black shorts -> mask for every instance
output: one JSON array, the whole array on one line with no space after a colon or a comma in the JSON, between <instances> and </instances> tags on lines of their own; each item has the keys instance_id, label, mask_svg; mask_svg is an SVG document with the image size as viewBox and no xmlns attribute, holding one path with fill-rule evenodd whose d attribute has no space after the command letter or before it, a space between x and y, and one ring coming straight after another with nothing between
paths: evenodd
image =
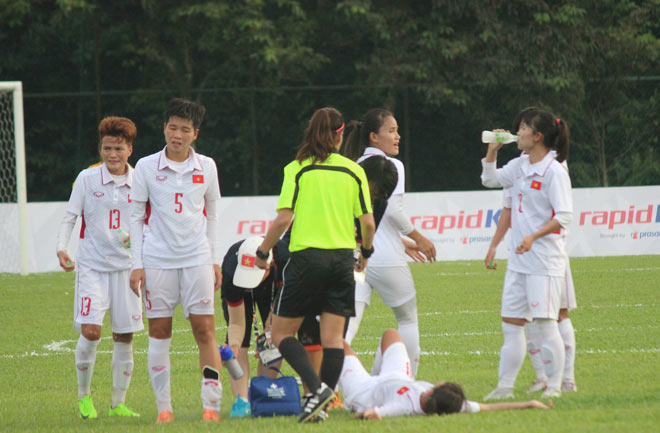
<instances>
[{"instance_id":1,"label":"black shorts","mask_svg":"<svg viewBox=\"0 0 660 433\"><path fill-rule=\"evenodd\" d=\"M245 331L241 347L246 348L250 347L250 341L253 334L253 325L254 305L256 305L262 321L262 327L259 331L263 332L263 324L265 324L271 307L271 289L263 289L261 290L244 291L246 292L243 297L243 305L245 309ZM223 296L222 303L223 313L226 323L229 324L229 318L227 301ZM228 343L228 334L226 334L225 343Z\"/></svg>"},{"instance_id":2,"label":"black shorts","mask_svg":"<svg viewBox=\"0 0 660 433\"><path fill-rule=\"evenodd\" d=\"M320 329L320 325L316 315L309 315L304 317L303 321L298 331L298 339L305 347L316 346L321 346ZM348 328L349 321L347 317L344 328L343 337L345 338Z\"/></svg>"},{"instance_id":3,"label":"black shorts","mask_svg":"<svg viewBox=\"0 0 660 433\"><path fill-rule=\"evenodd\" d=\"M324 249L309 248L291 253L290 260L284 271L283 286L275 298L273 312L281 317L300 317L326 312L346 317L355 316L354 301L355 284L353 269L355 260L351 249Z\"/></svg>"},{"instance_id":4,"label":"black shorts","mask_svg":"<svg viewBox=\"0 0 660 433\"><path fill-rule=\"evenodd\" d=\"M316 315L309 315L305 316L297 334L298 336L298 340L305 346L314 346L321 345L320 332L320 325Z\"/></svg>"}]
</instances>

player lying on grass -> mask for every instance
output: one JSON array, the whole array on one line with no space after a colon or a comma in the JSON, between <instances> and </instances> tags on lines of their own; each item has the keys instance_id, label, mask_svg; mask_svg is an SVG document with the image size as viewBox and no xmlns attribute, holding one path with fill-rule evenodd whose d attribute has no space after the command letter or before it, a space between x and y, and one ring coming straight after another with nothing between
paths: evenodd
<instances>
[{"instance_id":1,"label":"player lying on grass","mask_svg":"<svg viewBox=\"0 0 660 433\"><path fill-rule=\"evenodd\" d=\"M450 382L440 382L435 385L424 381L413 380L410 362L403 341L398 331L394 329L387 329L382 336L376 354L371 374L367 372L348 343L344 342L345 358L339 381L339 385L344 396L344 404L347 410L355 412L355 418L378 420L384 417L408 415L439 415L463 412L493 411L536 408L541 409L552 409L552 401L545 404L536 400L487 404L467 400L460 385Z\"/></svg>"}]
</instances>

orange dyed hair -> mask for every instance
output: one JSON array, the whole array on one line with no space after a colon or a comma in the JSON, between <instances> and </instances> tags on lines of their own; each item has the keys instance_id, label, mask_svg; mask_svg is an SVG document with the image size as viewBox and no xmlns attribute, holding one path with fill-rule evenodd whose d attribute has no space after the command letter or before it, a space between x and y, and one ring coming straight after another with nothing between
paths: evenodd
<instances>
[{"instance_id":1,"label":"orange dyed hair","mask_svg":"<svg viewBox=\"0 0 660 433\"><path fill-rule=\"evenodd\" d=\"M102 119L98 127L99 141L105 136L120 137L124 139L129 145L132 145L137 135L137 129L134 123L129 118L112 116Z\"/></svg>"}]
</instances>

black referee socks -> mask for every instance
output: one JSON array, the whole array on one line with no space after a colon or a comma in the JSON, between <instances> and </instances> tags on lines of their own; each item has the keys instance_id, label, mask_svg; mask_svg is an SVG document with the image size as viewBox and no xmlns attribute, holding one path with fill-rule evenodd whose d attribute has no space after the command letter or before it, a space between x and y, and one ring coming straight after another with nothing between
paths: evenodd
<instances>
[{"instance_id":1,"label":"black referee socks","mask_svg":"<svg viewBox=\"0 0 660 433\"><path fill-rule=\"evenodd\" d=\"M278 349L284 358L296 372L307 386L310 391L315 392L321 385L321 380L315 372L303 345L294 337L286 337L280 343ZM325 362L325 349L324 351L324 364ZM339 376L338 372L335 383Z\"/></svg>"},{"instance_id":2,"label":"black referee socks","mask_svg":"<svg viewBox=\"0 0 660 433\"><path fill-rule=\"evenodd\" d=\"M323 348L323 358L320 371L321 377L321 381L327 385L330 388L334 390L340 376L344 360L344 349L334 348Z\"/></svg>"}]
</instances>

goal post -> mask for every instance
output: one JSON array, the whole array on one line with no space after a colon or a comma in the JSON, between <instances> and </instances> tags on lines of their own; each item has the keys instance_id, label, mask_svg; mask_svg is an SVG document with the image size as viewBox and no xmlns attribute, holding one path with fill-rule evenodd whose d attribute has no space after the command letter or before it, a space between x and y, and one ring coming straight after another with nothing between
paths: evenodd
<instances>
[{"instance_id":1,"label":"goal post","mask_svg":"<svg viewBox=\"0 0 660 433\"><path fill-rule=\"evenodd\" d=\"M14 226L17 232L18 250L12 254L18 253L19 259L18 267L21 275L27 275L29 271L27 201L26 171L22 82L18 81L0 81L0 203L16 203L17 211L17 221L8 225L10 232Z\"/></svg>"}]
</instances>

